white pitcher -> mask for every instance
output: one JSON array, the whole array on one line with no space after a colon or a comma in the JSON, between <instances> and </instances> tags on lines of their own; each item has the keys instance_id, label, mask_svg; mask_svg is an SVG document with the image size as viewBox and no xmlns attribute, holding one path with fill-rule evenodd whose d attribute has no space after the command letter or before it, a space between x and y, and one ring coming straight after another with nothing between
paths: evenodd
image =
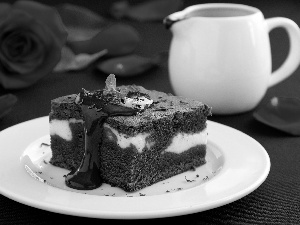
<instances>
[{"instance_id":1,"label":"white pitcher","mask_svg":"<svg viewBox=\"0 0 300 225\"><path fill-rule=\"evenodd\" d=\"M169 64L169 73L171 84L174 90L175 94L202 101L212 107L212 114L231 114L245 112L255 108L264 96L268 88L284 80L296 70L300 61L300 30L296 23L289 19L280 17L265 19L260 9L245 5L224 3L204 4L191 6L179 12L174 13L165 18L164 23L173 33L170 49ZM269 33L274 27L282 27L286 29L290 42L290 48L288 56L282 66L272 73L271 56Z\"/></svg>"}]
</instances>

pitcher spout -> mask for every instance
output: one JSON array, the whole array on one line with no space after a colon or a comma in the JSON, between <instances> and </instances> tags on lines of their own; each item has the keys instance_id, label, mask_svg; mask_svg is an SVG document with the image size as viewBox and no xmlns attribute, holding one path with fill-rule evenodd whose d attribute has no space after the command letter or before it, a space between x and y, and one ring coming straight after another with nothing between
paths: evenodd
<instances>
[{"instance_id":1,"label":"pitcher spout","mask_svg":"<svg viewBox=\"0 0 300 225\"><path fill-rule=\"evenodd\" d=\"M180 12L176 12L170 15L165 18L164 17L163 24L164 24L166 29L170 29L174 23L175 23L184 19L185 19L185 15L187 15L182 11L178 11Z\"/></svg>"}]
</instances>

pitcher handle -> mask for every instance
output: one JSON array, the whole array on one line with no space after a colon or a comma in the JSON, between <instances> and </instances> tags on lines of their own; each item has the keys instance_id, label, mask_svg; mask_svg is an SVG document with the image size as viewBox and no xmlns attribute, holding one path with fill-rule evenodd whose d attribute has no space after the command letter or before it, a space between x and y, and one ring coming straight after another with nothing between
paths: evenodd
<instances>
[{"instance_id":1,"label":"pitcher handle","mask_svg":"<svg viewBox=\"0 0 300 225\"><path fill-rule=\"evenodd\" d=\"M300 30L297 24L293 21L287 18L278 17L274 18L266 19L267 27L268 25L268 30L269 32L273 29L277 27L281 27L285 29L287 32L289 39L290 43L289 52L287 57L281 66L277 70L272 73L268 86L270 87L275 85L282 81L291 75L296 70L299 65L300 61Z\"/></svg>"}]
</instances>

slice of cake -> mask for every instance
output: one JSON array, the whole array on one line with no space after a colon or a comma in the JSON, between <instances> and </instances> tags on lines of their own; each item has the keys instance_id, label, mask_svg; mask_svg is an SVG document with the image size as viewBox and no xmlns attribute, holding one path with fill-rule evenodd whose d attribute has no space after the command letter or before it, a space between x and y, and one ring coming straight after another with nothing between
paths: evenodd
<instances>
[{"instance_id":1,"label":"slice of cake","mask_svg":"<svg viewBox=\"0 0 300 225\"><path fill-rule=\"evenodd\" d=\"M200 102L152 90L147 90L140 86L119 86L114 90L118 101L114 102L116 98L109 98L105 97L105 101L114 101L99 104L99 100L108 95L102 90L89 92L85 90L81 93L60 97L51 101L50 124L50 129L52 156L50 163L54 165L74 171L81 167L86 148L87 134L84 130L87 123L92 123L89 118L97 118L97 126L102 126L97 132L100 140L97 151L98 158L94 164L98 163L99 169L98 174L92 176L100 176L103 182L119 187L129 192L136 191L170 177L202 165L205 163L207 136L206 126L207 116L211 114L211 108ZM122 110L126 108L131 112L125 115L119 114L108 114L103 120L103 124L99 123L100 113L107 112L106 105L115 106L122 106Z\"/></svg>"}]
</instances>

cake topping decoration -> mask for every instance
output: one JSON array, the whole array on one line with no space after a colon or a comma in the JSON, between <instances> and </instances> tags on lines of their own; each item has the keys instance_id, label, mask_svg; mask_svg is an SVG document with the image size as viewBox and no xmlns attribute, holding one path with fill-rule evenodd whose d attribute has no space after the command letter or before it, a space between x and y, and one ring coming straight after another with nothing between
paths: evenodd
<instances>
[{"instance_id":1,"label":"cake topping decoration","mask_svg":"<svg viewBox=\"0 0 300 225\"><path fill-rule=\"evenodd\" d=\"M105 90L109 92L116 92L116 79L114 74L110 74L107 78L105 84L106 82L106 85Z\"/></svg>"},{"instance_id":2,"label":"cake topping decoration","mask_svg":"<svg viewBox=\"0 0 300 225\"><path fill-rule=\"evenodd\" d=\"M90 92L82 88L82 92L78 94L75 100L75 103L81 105L82 103L91 105L93 101L95 106L95 107L99 109L105 104L121 105L125 107L139 110L143 110L149 107L153 102L149 95L145 94L146 93L134 92L132 91L128 92L126 96L121 93L121 92L117 90L116 84L116 80L115 75L111 74L106 78L106 85L104 90L100 91Z\"/></svg>"},{"instance_id":3,"label":"cake topping decoration","mask_svg":"<svg viewBox=\"0 0 300 225\"><path fill-rule=\"evenodd\" d=\"M140 93L141 92L129 92L124 98L122 102L124 105L125 106L132 108L134 108L138 109L143 110L150 106L153 102L153 101L148 95Z\"/></svg>"}]
</instances>

